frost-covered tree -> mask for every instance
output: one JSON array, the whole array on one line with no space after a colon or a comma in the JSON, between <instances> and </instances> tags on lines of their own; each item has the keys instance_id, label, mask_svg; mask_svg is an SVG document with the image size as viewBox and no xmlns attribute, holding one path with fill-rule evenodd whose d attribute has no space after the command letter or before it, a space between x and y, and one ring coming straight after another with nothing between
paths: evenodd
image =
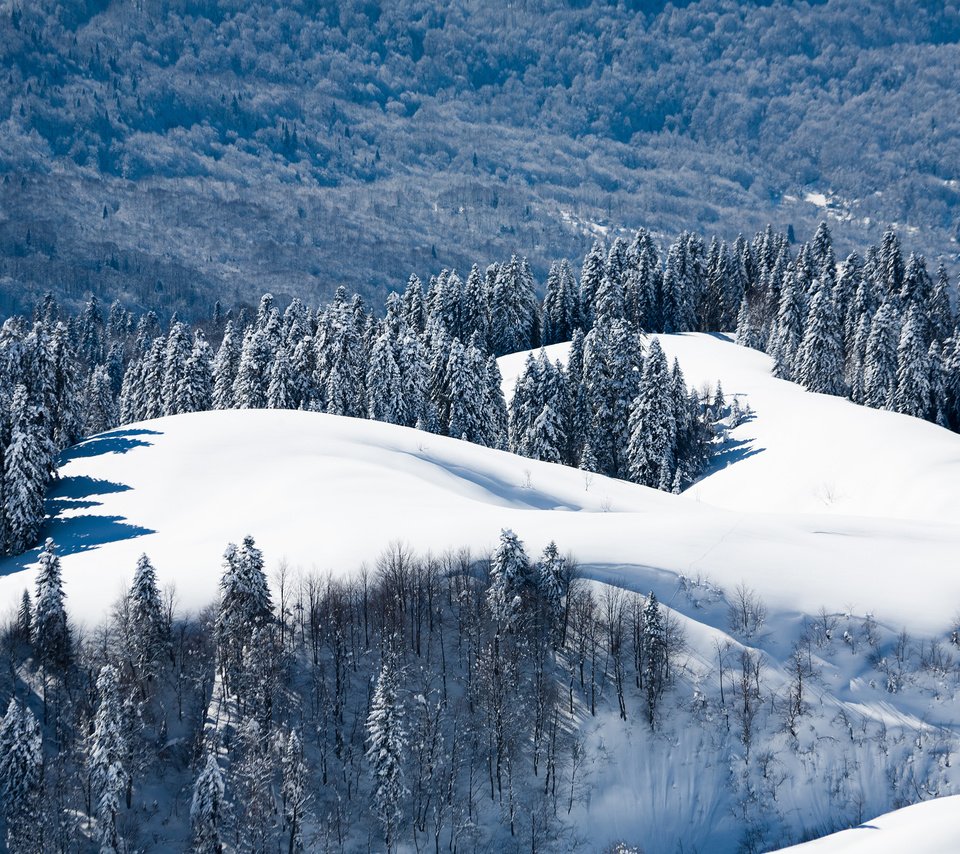
<instances>
[{"instance_id":1,"label":"frost-covered tree","mask_svg":"<svg viewBox=\"0 0 960 854\"><path fill-rule=\"evenodd\" d=\"M178 394L191 352L191 343L186 325L180 322L172 323L167 339L163 363L162 398L162 410L164 415L171 415L180 413L179 405L180 401Z\"/></svg>"},{"instance_id":2,"label":"frost-covered tree","mask_svg":"<svg viewBox=\"0 0 960 854\"><path fill-rule=\"evenodd\" d=\"M12 698L0 723L0 808L6 826L6 850L13 854L34 854L44 850L44 818L42 811L44 782L42 738L40 727L31 710Z\"/></svg>"},{"instance_id":3,"label":"frost-covered tree","mask_svg":"<svg viewBox=\"0 0 960 854\"><path fill-rule=\"evenodd\" d=\"M128 615L131 643L131 657L138 674L149 680L155 677L168 651L169 639L169 628L157 582L155 570L146 554L142 554L138 559L133 581L128 594Z\"/></svg>"},{"instance_id":4,"label":"frost-covered tree","mask_svg":"<svg viewBox=\"0 0 960 854\"><path fill-rule=\"evenodd\" d=\"M506 450L508 443L508 414L506 402L502 390L502 378L496 358L492 354L487 357L485 374L486 378L484 409L487 427L485 445L502 450Z\"/></svg>"},{"instance_id":5,"label":"frost-covered tree","mask_svg":"<svg viewBox=\"0 0 960 854\"><path fill-rule=\"evenodd\" d=\"M389 330L385 330L376 339L371 350L367 373L367 417L376 420L392 424L404 424L405 416L401 373L395 357L395 343Z\"/></svg>"},{"instance_id":6,"label":"frost-covered tree","mask_svg":"<svg viewBox=\"0 0 960 854\"><path fill-rule=\"evenodd\" d=\"M892 303L886 300L877 311L872 321L867 344L864 368L864 401L870 408L889 409L893 408L894 396L897 388L898 346L900 335L900 330Z\"/></svg>"},{"instance_id":7,"label":"frost-covered tree","mask_svg":"<svg viewBox=\"0 0 960 854\"><path fill-rule=\"evenodd\" d=\"M482 349L487 350L489 346L490 330L489 307L486 299L484 278L477 265L473 265L464 288L463 305L461 311L461 328L464 340L471 340L475 336Z\"/></svg>"},{"instance_id":8,"label":"frost-covered tree","mask_svg":"<svg viewBox=\"0 0 960 854\"><path fill-rule=\"evenodd\" d=\"M250 409L265 408L267 399L266 395L269 378L269 368L274 355L271 345L270 337L266 330L251 326L245 335L233 388L233 406L242 409Z\"/></svg>"},{"instance_id":9,"label":"frost-covered tree","mask_svg":"<svg viewBox=\"0 0 960 854\"><path fill-rule=\"evenodd\" d=\"M771 338L769 351L774 360L774 372L777 377L788 380L793 378L795 357L803 339L803 321L802 304L795 283L795 278L791 270L787 272L782 290L779 309Z\"/></svg>"},{"instance_id":10,"label":"frost-covered tree","mask_svg":"<svg viewBox=\"0 0 960 854\"><path fill-rule=\"evenodd\" d=\"M286 346L281 344L278 348L269 370L269 379L265 401L267 408L276 409L291 409L295 398L293 373Z\"/></svg>"},{"instance_id":11,"label":"frost-covered tree","mask_svg":"<svg viewBox=\"0 0 960 854\"><path fill-rule=\"evenodd\" d=\"M490 562L490 583L487 593L487 604L492 616L499 625L510 630L516 629L534 585L534 580L530 564L522 543L514 532L508 529L502 529L500 537L500 542Z\"/></svg>"},{"instance_id":12,"label":"frost-covered tree","mask_svg":"<svg viewBox=\"0 0 960 854\"><path fill-rule=\"evenodd\" d=\"M564 614L564 599L567 593L567 568L566 561L559 553L556 543L551 541L544 550L537 564L537 589L546 615L549 621L549 632L555 643L560 639Z\"/></svg>"},{"instance_id":13,"label":"frost-covered tree","mask_svg":"<svg viewBox=\"0 0 960 854\"><path fill-rule=\"evenodd\" d=\"M844 381L843 339L831 293L822 282L813 297L807 318L803 340L797 353L794 368L794 378L809 391L825 394L839 395L845 392Z\"/></svg>"},{"instance_id":14,"label":"frost-covered tree","mask_svg":"<svg viewBox=\"0 0 960 854\"><path fill-rule=\"evenodd\" d=\"M543 305L543 343L546 345L569 340L574 330L580 325L579 290L569 262L565 259L552 264L545 286L545 293Z\"/></svg>"},{"instance_id":15,"label":"frost-covered tree","mask_svg":"<svg viewBox=\"0 0 960 854\"><path fill-rule=\"evenodd\" d=\"M240 358L240 346L239 335L235 329L233 321L227 320L220 346L213 364L213 385L212 406L217 409L231 409L234 405L234 394L233 389Z\"/></svg>"},{"instance_id":16,"label":"frost-covered tree","mask_svg":"<svg viewBox=\"0 0 960 854\"><path fill-rule=\"evenodd\" d=\"M213 393L213 370L211 349L202 330L198 329L194 332L193 344L176 391L176 411L181 412L196 412L205 411L211 408Z\"/></svg>"},{"instance_id":17,"label":"frost-covered tree","mask_svg":"<svg viewBox=\"0 0 960 854\"><path fill-rule=\"evenodd\" d=\"M398 829L403 814L402 802L406 792L404 781L404 758L408 749L407 737L404 725L404 712L399 693L400 674L398 666L392 655L386 655L378 676L366 722L367 740L367 757L373 782L373 806L384 833L385 848L389 853L395 849Z\"/></svg>"},{"instance_id":18,"label":"frost-covered tree","mask_svg":"<svg viewBox=\"0 0 960 854\"><path fill-rule=\"evenodd\" d=\"M69 663L71 656L71 636L66 612L60 561L53 540L48 538L38 558L39 566L32 624L34 649L38 659L46 668L63 669Z\"/></svg>"},{"instance_id":19,"label":"frost-covered tree","mask_svg":"<svg viewBox=\"0 0 960 854\"><path fill-rule=\"evenodd\" d=\"M190 814L195 854L222 854L223 848L222 836L225 823L227 807L224 796L225 788L223 776L216 759L212 753L208 753L202 770L194 784Z\"/></svg>"},{"instance_id":20,"label":"frost-covered tree","mask_svg":"<svg viewBox=\"0 0 960 854\"><path fill-rule=\"evenodd\" d=\"M907 317L900 335L897 353L897 377L893 403L893 407L896 411L919 418L927 418L930 410L930 367L928 357L928 346L925 339L925 321L922 314L923 310L919 304L912 304L908 310Z\"/></svg>"},{"instance_id":21,"label":"frost-covered tree","mask_svg":"<svg viewBox=\"0 0 960 854\"><path fill-rule=\"evenodd\" d=\"M26 386L18 385L14 391L10 406L10 443L3 458L3 495L7 553L19 554L36 544L44 517L44 498L52 466L52 448L41 413L30 403Z\"/></svg>"},{"instance_id":22,"label":"frost-covered tree","mask_svg":"<svg viewBox=\"0 0 960 854\"><path fill-rule=\"evenodd\" d=\"M281 794L288 844L287 849L288 854L304 850L303 830L307 805L310 800L308 770L304 761L302 745L295 729L292 729L283 747L281 766L282 779Z\"/></svg>"},{"instance_id":23,"label":"frost-covered tree","mask_svg":"<svg viewBox=\"0 0 960 854\"><path fill-rule=\"evenodd\" d=\"M658 340L654 338L651 342L644 363L643 372L637 396L633 402L629 420L628 471L631 480L657 489L665 482L668 490L672 484L675 468L674 451L676 428L671 378L666 359Z\"/></svg>"},{"instance_id":24,"label":"frost-covered tree","mask_svg":"<svg viewBox=\"0 0 960 854\"><path fill-rule=\"evenodd\" d=\"M117 827L117 819L123 798L128 786L130 773L124 762L128 753L123 716L124 712L118 674L112 664L102 666L97 681L99 703L94 720L94 728L90 740L90 763L92 783L96 798L96 812L101 854L118 854L126 850Z\"/></svg>"},{"instance_id":25,"label":"frost-covered tree","mask_svg":"<svg viewBox=\"0 0 960 854\"><path fill-rule=\"evenodd\" d=\"M497 356L526 349L536 345L539 333L538 303L536 299L535 288L526 260L513 256L508 263L501 266L498 271L490 304L491 347Z\"/></svg>"},{"instance_id":26,"label":"frost-covered tree","mask_svg":"<svg viewBox=\"0 0 960 854\"><path fill-rule=\"evenodd\" d=\"M604 273L604 248L601 241L596 241L584 259L581 272L579 295L579 315L581 327L587 330L593 326L594 320L594 309L597 291L599 290Z\"/></svg>"},{"instance_id":27,"label":"frost-covered tree","mask_svg":"<svg viewBox=\"0 0 960 854\"><path fill-rule=\"evenodd\" d=\"M113 395L112 384L107 368L100 364L91 373L87 384L85 430L89 436L109 430L117 426L119 417Z\"/></svg>"}]
</instances>

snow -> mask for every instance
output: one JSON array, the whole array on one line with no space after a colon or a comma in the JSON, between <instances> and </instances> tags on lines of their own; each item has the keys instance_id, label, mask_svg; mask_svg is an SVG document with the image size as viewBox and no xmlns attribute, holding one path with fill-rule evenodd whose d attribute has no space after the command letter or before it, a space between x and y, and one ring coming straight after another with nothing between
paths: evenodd
<instances>
[{"instance_id":1,"label":"snow","mask_svg":"<svg viewBox=\"0 0 960 854\"><path fill-rule=\"evenodd\" d=\"M809 192L804 195L804 200L818 207L825 208L828 203L828 199L826 195L822 193Z\"/></svg>"},{"instance_id":2,"label":"snow","mask_svg":"<svg viewBox=\"0 0 960 854\"><path fill-rule=\"evenodd\" d=\"M922 802L881 816L858 827L842 831L811 842L781 850L802 854L899 854L908 850L913 854L938 854L956 850L960 833L960 795Z\"/></svg>"},{"instance_id":3,"label":"snow","mask_svg":"<svg viewBox=\"0 0 960 854\"><path fill-rule=\"evenodd\" d=\"M689 386L713 388L720 379L728 403L735 396L752 407L755 417L730 432L731 443L719 460L719 467L684 493L689 498L741 512L844 515L956 524L960 517L960 435L906 415L866 408L837 397L808 393L798 385L772 377L772 361L767 355L732 343L726 335L685 334L658 336L669 359L678 358ZM501 358L500 365L508 400L527 353ZM545 348L550 359L566 360L568 344Z\"/></svg>"}]
</instances>

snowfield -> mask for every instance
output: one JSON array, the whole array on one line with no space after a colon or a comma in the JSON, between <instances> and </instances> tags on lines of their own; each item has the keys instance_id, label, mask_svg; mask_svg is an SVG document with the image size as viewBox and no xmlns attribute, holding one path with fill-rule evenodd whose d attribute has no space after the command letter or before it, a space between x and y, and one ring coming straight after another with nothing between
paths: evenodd
<instances>
[{"instance_id":1,"label":"snowfield","mask_svg":"<svg viewBox=\"0 0 960 854\"><path fill-rule=\"evenodd\" d=\"M678 577L703 575L725 589L745 581L776 611L813 614L821 607L850 610L917 633L941 634L960 607L960 436L910 417L862 408L770 377L768 357L710 335L660 336L668 355L678 357L691 385L721 380L728 398L738 394L754 408L755 417L735 429L715 471L678 496L393 425L297 411L214 411L159 419L94 437L65 453L46 531L61 545L69 603L73 617L97 623L131 576L138 554L148 552L163 583L176 585L180 606L197 609L215 597L223 548L251 532L274 568L283 559L293 568L351 574L397 540L423 551L468 546L481 555L492 547L502 526L514 528L533 554L552 539L578 557L590 576L642 591L653 588L668 602L676 591ZM32 586L36 550L0 564L0 601L12 606L25 586ZM505 386L511 388L526 354L501 359ZM547 350L561 358L566 345Z\"/></svg>"},{"instance_id":2,"label":"snowfield","mask_svg":"<svg viewBox=\"0 0 960 854\"><path fill-rule=\"evenodd\" d=\"M888 694L863 649L839 640L843 625L858 633L864 615L872 614L887 641L903 628L919 638L944 638L960 606L960 436L918 420L810 393L770 376L770 359L715 335L660 336L669 357L678 356L690 385L721 381L726 395L750 404L756 415L732 431L713 471L680 496L393 425L308 412L277 410L215 411L158 419L92 437L64 454L45 532L60 544L68 606L73 618L91 628L101 622L130 580L139 554L149 554L162 585L175 586L179 608L193 611L215 601L225 545L252 533L272 573L279 567L347 576L374 563L390 543L403 542L419 552L469 546L479 558L492 549L503 526L516 530L532 558L551 540L576 556L588 578L656 596L676 613L686 632L685 685L716 693L715 650L746 641L728 635L727 604L740 583L756 591L767 607L766 630L747 640L764 658L770 691L787 691L786 663L804 622L822 611L837 618L836 636L817 652L818 686L812 690L810 724L779 760L785 775L775 799L791 841L851 824L849 804L858 796L867 816L893 808L896 798L885 761L934 784L942 795L957 791L950 763L938 766L937 732L960 728L952 683ZM674 734L653 734L641 718L623 724L611 709L582 722L591 795L573 811L576 824L592 840L643 840L644 851L737 850L743 833L734 801L765 781L743 777L705 711L687 697ZM856 829L801 850L829 854L906 836L917 853L947 849L917 847L929 827L957 830L956 799L920 806L876 820L880 831ZM0 563L0 608L13 609L25 587L33 588L37 550ZM828 793L819 780L846 751L858 770ZM527 354L501 359L505 387L510 390ZM890 728L889 758L871 741ZM905 792L918 785L912 775L894 781ZM565 358L566 344L547 349L554 358Z\"/></svg>"}]
</instances>

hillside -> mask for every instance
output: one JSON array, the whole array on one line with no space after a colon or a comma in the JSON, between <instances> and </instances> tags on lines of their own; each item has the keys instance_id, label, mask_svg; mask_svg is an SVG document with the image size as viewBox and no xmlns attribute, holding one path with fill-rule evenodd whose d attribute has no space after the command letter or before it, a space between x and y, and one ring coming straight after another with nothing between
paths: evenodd
<instances>
[{"instance_id":1,"label":"hillside","mask_svg":"<svg viewBox=\"0 0 960 854\"><path fill-rule=\"evenodd\" d=\"M0 95L0 209L2 311L28 309L49 288L75 306L87 292L185 316L206 317L215 298L252 300L265 290L317 300L342 283L374 297L401 286L408 277L526 254L541 281L553 257L581 258L594 239L645 225L661 240L693 227L732 239L772 224L808 235L823 216L837 223L838 250L877 240L886 226L898 225L908 245L933 258L955 254L958 220L956 89L946 69L956 68L960 21L952 4L861 2L684 2L484 4L267 2L60 2L6 3L0 13L0 54L6 83Z\"/></svg>"}]
</instances>

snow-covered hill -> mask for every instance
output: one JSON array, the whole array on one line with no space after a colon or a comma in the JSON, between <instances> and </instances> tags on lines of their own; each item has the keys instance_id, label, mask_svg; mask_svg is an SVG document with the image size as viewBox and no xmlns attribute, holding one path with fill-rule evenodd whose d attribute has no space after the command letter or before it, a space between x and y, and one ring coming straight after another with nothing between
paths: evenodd
<instances>
[{"instance_id":1,"label":"snow-covered hill","mask_svg":"<svg viewBox=\"0 0 960 854\"><path fill-rule=\"evenodd\" d=\"M692 333L658 336L669 359L678 358L689 386L714 388L719 379L728 401L735 396L752 407L755 417L731 431L730 444L710 474L687 491L687 496L721 507L740 511L872 516L954 523L960 521L960 435L906 415L866 408L837 397L809 393L797 385L772 377L772 360L766 354L733 344L729 336ZM499 360L508 400L528 353L517 353ZM550 359L565 361L569 345L561 344L546 348Z\"/></svg>"},{"instance_id":2,"label":"snow-covered hill","mask_svg":"<svg viewBox=\"0 0 960 854\"><path fill-rule=\"evenodd\" d=\"M679 576L704 575L727 589L743 582L756 589L775 611L814 613L821 607L873 614L882 622L928 634L942 632L960 605L960 575L954 570L960 547L960 436L916 419L859 407L841 399L812 394L770 376L768 358L717 336L661 336L666 351L680 359L690 384L722 381L727 396L742 395L757 415L731 432L731 442L712 473L679 497L397 426L296 411L218 411L160 419L91 438L65 454L46 532L61 544L72 613L97 622L128 579L140 552L151 554L163 583L175 583L182 606L199 607L215 596L220 556L226 544L252 532L274 565L285 559L291 567L346 573L373 562L390 542L403 539L420 550L467 546L482 554L494 543L501 527L510 526L536 550L552 539L575 554L592 577L673 598ZM31 580L36 551L0 563L0 602L11 604ZM510 388L526 354L501 359L505 385ZM550 353L563 356L564 344Z\"/></svg>"}]
</instances>

